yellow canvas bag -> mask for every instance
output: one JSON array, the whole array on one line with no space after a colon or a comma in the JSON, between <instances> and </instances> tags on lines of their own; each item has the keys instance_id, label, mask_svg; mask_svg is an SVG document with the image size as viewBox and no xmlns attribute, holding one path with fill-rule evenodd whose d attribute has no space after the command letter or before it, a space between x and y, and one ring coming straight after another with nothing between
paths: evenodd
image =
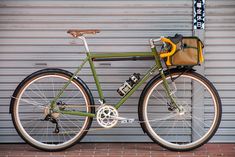
<instances>
[{"instance_id":1,"label":"yellow canvas bag","mask_svg":"<svg viewBox=\"0 0 235 157\"><path fill-rule=\"evenodd\" d=\"M182 41L177 44L177 47L175 52L172 56L168 57L167 56L166 64L169 66L191 66L200 65L204 60L203 54L203 50L204 46L201 40L197 37L183 37Z\"/></svg>"}]
</instances>

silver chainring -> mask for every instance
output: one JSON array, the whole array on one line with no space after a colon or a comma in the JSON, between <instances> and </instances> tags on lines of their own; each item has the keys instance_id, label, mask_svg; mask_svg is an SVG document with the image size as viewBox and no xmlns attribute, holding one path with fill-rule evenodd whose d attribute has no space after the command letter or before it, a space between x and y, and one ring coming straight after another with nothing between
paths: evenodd
<instances>
[{"instance_id":1,"label":"silver chainring","mask_svg":"<svg viewBox=\"0 0 235 157\"><path fill-rule=\"evenodd\" d=\"M111 128L115 126L117 124L118 120L117 118L118 116L119 115L117 109L110 105L104 105L102 106L98 109L98 110L96 114L97 121L99 125L105 128Z\"/></svg>"}]
</instances>

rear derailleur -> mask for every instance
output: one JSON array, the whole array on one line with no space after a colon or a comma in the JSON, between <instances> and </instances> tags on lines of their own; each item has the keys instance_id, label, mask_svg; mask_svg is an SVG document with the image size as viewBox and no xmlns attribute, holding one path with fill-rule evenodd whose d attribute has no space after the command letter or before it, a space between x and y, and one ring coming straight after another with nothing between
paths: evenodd
<instances>
[{"instance_id":1,"label":"rear derailleur","mask_svg":"<svg viewBox=\"0 0 235 157\"><path fill-rule=\"evenodd\" d=\"M49 121L54 124L55 124L55 131L54 129L53 133L59 133L60 131L58 121L60 114L59 112L53 111L53 109L52 109L48 106L44 108L44 114L45 118L42 120L47 121ZM57 106L59 110L65 110L66 106L67 106L64 102L60 101L58 103L57 101Z\"/></svg>"},{"instance_id":2,"label":"rear derailleur","mask_svg":"<svg viewBox=\"0 0 235 157\"><path fill-rule=\"evenodd\" d=\"M48 106L44 108L44 117L46 117L42 120L47 121L49 121L54 124L55 124L55 131L54 129L53 133L58 133L60 132L58 123L58 119L60 115L61 114L57 112L52 109ZM59 107L59 109L63 109L62 104L62 102L58 102L57 104Z\"/></svg>"},{"instance_id":3,"label":"rear derailleur","mask_svg":"<svg viewBox=\"0 0 235 157\"><path fill-rule=\"evenodd\" d=\"M44 119L44 121L49 121L54 124L56 125L55 127L55 131L54 129L53 133L57 133L57 134L61 131L59 129L58 120L54 118L53 118L51 114L50 114L46 115L46 117Z\"/></svg>"}]
</instances>

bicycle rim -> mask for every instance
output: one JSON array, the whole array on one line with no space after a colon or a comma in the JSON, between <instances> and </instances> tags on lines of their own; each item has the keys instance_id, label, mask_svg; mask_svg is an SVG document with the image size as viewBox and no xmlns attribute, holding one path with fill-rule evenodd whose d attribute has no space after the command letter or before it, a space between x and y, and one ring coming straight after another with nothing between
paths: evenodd
<instances>
[{"instance_id":1,"label":"bicycle rim","mask_svg":"<svg viewBox=\"0 0 235 157\"><path fill-rule=\"evenodd\" d=\"M174 108L170 102L170 100L167 96L163 86L163 81L160 79L154 82L148 91L144 100L143 115L147 129L149 133L152 138L163 146L173 150L187 150L198 147L208 141L218 128L218 124L220 119L220 111L218 98L214 90L207 81L201 77L196 76L192 74L184 74L175 80L175 85L171 82L170 76L167 76L167 80L170 87L177 103L183 111L181 112ZM175 78L180 75L177 73L173 73L171 78Z\"/></svg>"},{"instance_id":2,"label":"bicycle rim","mask_svg":"<svg viewBox=\"0 0 235 157\"><path fill-rule=\"evenodd\" d=\"M45 119L50 103L53 99L59 92L62 88L68 81L70 77L60 74L47 74L45 75L37 76L26 82L24 86L20 90L18 95L16 99L16 104L14 110L14 120L17 128L23 138L30 144L40 149L49 150L59 150L68 147L76 142L83 134L88 124L88 117L74 116L61 114L57 115L55 114L54 116L58 123L59 133L56 133L55 129L57 124ZM77 110L86 112L90 112L88 97L85 92L80 85L76 81L72 81L66 89L58 100L57 103L61 109L68 110Z\"/></svg>"}]
</instances>

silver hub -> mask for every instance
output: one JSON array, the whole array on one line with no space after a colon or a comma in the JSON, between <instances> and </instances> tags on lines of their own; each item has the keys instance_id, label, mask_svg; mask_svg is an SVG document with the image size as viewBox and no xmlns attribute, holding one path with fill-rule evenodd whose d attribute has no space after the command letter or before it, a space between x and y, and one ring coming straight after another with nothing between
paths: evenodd
<instances>
[{"instance_id":1,"label":"silver hub","mask_svg":"<svg viewBox=\"0 0 235 157\"><path fill-rule=\"evenodd\" d=\"M185 119L186 117L186 109L182 106L178 106L180 107L180 111L177 109L175 113L176 114L175 118L179 120Z\"/></svg>"},{"instance_id":2,"label":"silver hub","mask_svg":"<svg viewBox=\"0 0 235 157\"><path fill-rule=\"evenodd\" d=\"M105 106L101 106L98 110L96 115L97 121L99 125L105 128L110 128L114 127L117 123L118 121L117 116L118 118L118 112L113 106L107 105L103 105Z\"/></svg>"},{"instance_id":3,"label":"silver hub","mask_svg":"<svg viewBox=\"0 0 235 157\"><path fill-rule=\"evenodd\" d=\"M185 113L185 108L182 106L180 106L180 111L177 113L181 116L183 116Z\"/></svg>"},{"instance_id":4,"label":"silver hub","mask_svg":"<svg viewBox=\"0 0 235 157\"><path fill-rule=\"evenodd\" d=\"M50 114L52 118L53 117L55 119L59 118L60 114L61 113L53 112L51 113L50 109L47 105L47 107L45 107L43 111L44 115L44 117L45 117Z\"/></svg>"}]
</instances>

